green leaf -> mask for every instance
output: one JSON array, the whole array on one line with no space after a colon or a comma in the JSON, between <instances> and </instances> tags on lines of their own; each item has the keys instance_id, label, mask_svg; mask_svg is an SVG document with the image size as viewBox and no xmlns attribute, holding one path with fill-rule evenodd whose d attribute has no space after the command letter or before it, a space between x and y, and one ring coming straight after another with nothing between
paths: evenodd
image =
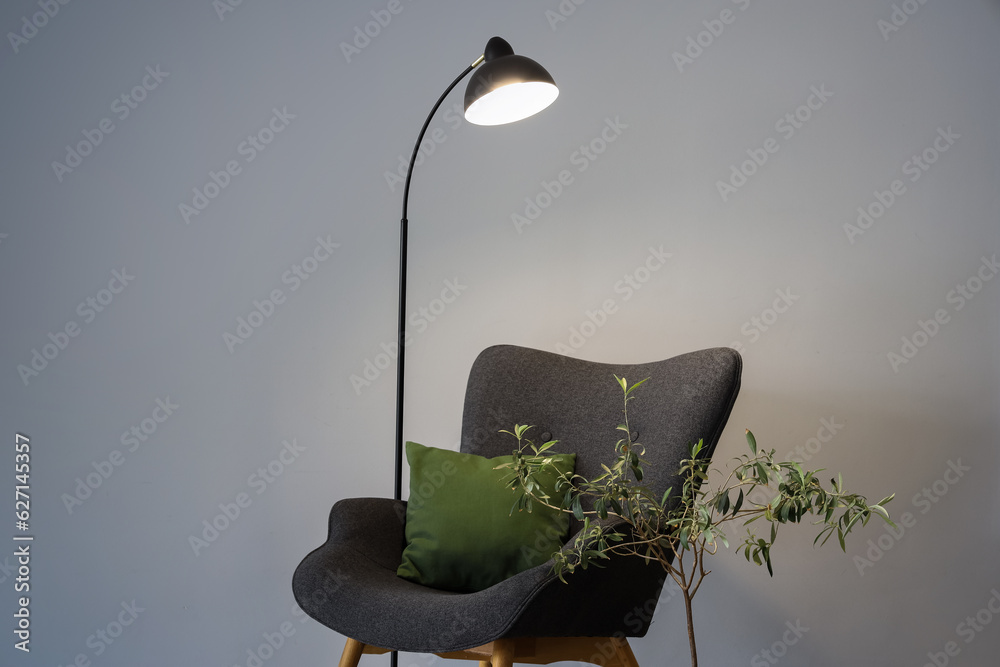
<instances>
[{"instance_id":1,"label":"green leaf","mask_svg":"<svg viewBox=\"0 0 1000 667\"><path fill-rule=\"evenodd\" d=\"M626 399L630 393L646 382L650 378L646 378L634 384L626 390L625 395ZM624 382L624 377L621 381Z\"/></svg>"},{"instance_id":2,"label":"green leaf","mask_svg":"<svg viewBox=\"0 0 1000 667\"><path fill-rule=\"evenodd\" d=\"M757 453L757 444L754 436L748 428L746 431L746 438L751 451L755 456Z\"/></svg>"},{"instance_id":3,"label":"green leaf","mask_svg":"<svg viewBox=\"0 0 1000 667\"><path fill-rule=\"evenodd\" d=\"M736 516L742 506L744 499L744 492L740 488L738 496L733 508L732 512L733 516Z\"/></svg>"},{"instance_id":4,"label":"green leaf","mask_svg":"<svg viewBox=\"0 0 1000 667\"><path fill-rule=\"evenodd\" d=\"M873 505L870 509L875 512L881 515L886 521L891 523L888 512L884 508L879 505Z\"/></svg>"},{"instance_id":5,"label":"green leaf","mask_svg":"<svg viewBox=\"0 0 1000 667\"><path fill-rule=\"evenodd\" d=\"M699 440L698 442L691 446L691 458L692 460L697 458L703 447L703 440Z\"/></svg>"},{"instance_id":6,"label":"green leaf","mask_svg":"<svg viewBox=\"0 0 1000 667\"><path fill-rule=\"evenodd\" d=\"M726 514L730 508L731 504L728 493L726 492L721 492L716 503L716 511L722 514Z\"/></svg>"}]
</instances>

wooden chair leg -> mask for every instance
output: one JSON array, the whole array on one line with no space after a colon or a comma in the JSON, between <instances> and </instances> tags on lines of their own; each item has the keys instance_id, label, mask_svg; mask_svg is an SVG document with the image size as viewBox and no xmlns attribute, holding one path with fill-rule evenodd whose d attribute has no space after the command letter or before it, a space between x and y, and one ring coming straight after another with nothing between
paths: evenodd
<instances>
[{"instance_id":1,"label":"wooden chair leg","mask_svg":"<svg viewBox=\"0 0 1000 667\"><path fill-rule=\"evenodd\" d=\"M339 667L357 667L365 646L364 644L354 639L348 638L346 643L339 663Z\"/></svg>"},{"instance_id":2,"label":"wooden chair leg","mask_svg":"<svg viewBox=\"0 0 1000 667\"><path fill-rule=\"evenodd\" d=\"M615 649L617 661L621 667L639 667L638 663L626 638L613 637L612 639Z\"/></svg>"},{"instance_id":3,"label":"wooden chair leg","mask_svg":"<svg viewBox=\"0 0 1000 667\"><path fill-rule=\"evenodd\" d=\"M482 660L480 661L479 662L479 667L491 667L491 665L490 661L486 660Z\"/></svg>"},{"instance_id":4,"label":"wooden chair leg","mask_svg":"<svg viewBox=\"0 0 1000 667\"><path fill-rule=\"evenodd\" d=\"M514 659L515 649L515 639L504 638L493 641L493 650L490 662L493 667L512 667Z\"/></svg>"}]
</instances>

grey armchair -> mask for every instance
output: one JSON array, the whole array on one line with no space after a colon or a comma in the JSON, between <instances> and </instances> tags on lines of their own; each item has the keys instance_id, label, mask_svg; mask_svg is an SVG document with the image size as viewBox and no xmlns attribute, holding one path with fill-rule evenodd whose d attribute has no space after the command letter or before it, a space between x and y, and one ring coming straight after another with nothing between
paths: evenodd
<instances>
[{"instance_id":1,"label":"grey armchair","mask_svg":"<svg viewBox=\"0 0 1000 667\"><path fill-rule=\"evenodd\" d=\"M395 576L404 546L405 502L372 498L340 500L331 509L328 540L302 560L293 577L293 591L300 607L316 620L348 638L339 667L356 667L362 654L398 650L480 661L480 667L507 667L516 662L543 664L567 659L617 667L638 667L626 638L645 636L652 617L644 611L654 607L663 583L662 569L630 557L613 558L605 568L592 568L569 575L565 585L552 574L550 562L522 572L487 589L473 593L454 593L423 587ZM599 475L601 463L613 458L621 407L621 391L611 374L616 374L632 383L650 377L630 406L630 421L635 437L646 446L646 483L659 494L677 483L676 472L691 443L704 438L706 456L712 455L739 391L742 362L738 353L728 348L706 349L657 362L638 364L604 364L503 344L483 350L473 365L468 383L462 425L461 451L489 457L511 453L514 440L497 432L518 422L536 425L535 435L559 440L558 451L577 452L576 472L589 477Z\"/></svg>"}]
</instances>

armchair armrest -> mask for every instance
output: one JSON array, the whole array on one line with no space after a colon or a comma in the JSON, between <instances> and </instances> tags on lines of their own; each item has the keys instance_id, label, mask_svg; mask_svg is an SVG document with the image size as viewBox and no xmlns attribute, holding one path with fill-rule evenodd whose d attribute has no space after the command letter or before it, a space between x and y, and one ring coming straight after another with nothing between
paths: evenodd
<instances>
[{"instance_id":1,"label":"armchair armrest","mask_svg":"<svg viewBox=\"0 0 1000 667\"><path fill-rule=\"evenodd\" d=\"M406 502L381 498L351 498L338 501L332 508L329 517L328 543L347 546L386 568L395 570L401 561L402 552L405 545L405 529Z\"/></svg>"}]
</instances>

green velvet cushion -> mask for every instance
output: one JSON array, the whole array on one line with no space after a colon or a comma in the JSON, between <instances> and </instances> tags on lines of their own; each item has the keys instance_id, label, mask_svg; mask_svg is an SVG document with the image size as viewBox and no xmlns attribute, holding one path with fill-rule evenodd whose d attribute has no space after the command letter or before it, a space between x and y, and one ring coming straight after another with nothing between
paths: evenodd
<instances>
[{"instance_id":1,"label":"green velvet cushion","mask_svg":"<svg viewBox=\"0 0 1000 667\"><path fill-rule=\"evenodd\" d=\"M569 515L533 503L532 512L510 512L516 498L515 493L500 482L510 470L495 470L497 466L512 460L510 455L490 459L406 442L406 454L410 469L410 494L407 506L405 531L406 545L397 573L400 577L429 587L458 592L472 592L485 589L517 573L543 563L566 542L569 526ZM557 454L552 456L559 471L573 473L577 454ZM537 478L547 494L554 495L556 474L550 473Z\"/></svg>"}]
</instances>

